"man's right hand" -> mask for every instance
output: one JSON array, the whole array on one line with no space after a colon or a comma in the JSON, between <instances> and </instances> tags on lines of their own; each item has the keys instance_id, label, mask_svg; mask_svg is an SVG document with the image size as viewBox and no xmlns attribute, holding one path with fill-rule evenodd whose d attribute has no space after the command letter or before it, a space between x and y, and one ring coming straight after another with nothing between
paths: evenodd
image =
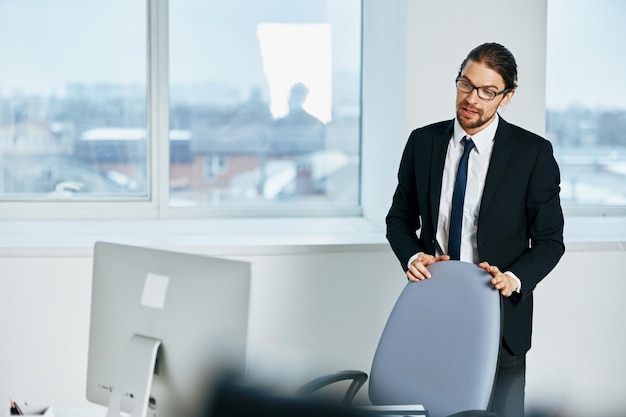
<instances>
[{"instance_id":1,"label":"man's right hand","mask_svg":"<svg viewBox=\"0 0 626 417\"><path fill-rule=\"evenodd\" d=\"M450 260L450 255L443 255L436 257L435 256L423 253L420 253L416 259L412 262L406 274L409 281L420 281L426 279L431 278L431 274L426 267L436 262Z\"/></svg>"}]
</instances>

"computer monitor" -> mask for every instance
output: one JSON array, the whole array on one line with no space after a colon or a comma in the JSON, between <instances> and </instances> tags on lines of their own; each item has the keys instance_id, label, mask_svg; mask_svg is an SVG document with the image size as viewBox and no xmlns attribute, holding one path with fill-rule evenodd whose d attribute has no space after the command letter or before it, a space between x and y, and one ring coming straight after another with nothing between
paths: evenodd
<instances>
[{"instance_id":1,"label":"computer monitor","mask_svg":"<svg viewBox=\"0 0 626 417\"><path fill-rule=\"evenodd\" d=\"M96 242L94 249L93 276L86 394L88 401L108 407L106 417L129 415L139 417L197 417L199 410L207 400L212 379L222 372L244 373L251 269L249 263L206 256L104 242Z\"/></svg>"}]
</instances>

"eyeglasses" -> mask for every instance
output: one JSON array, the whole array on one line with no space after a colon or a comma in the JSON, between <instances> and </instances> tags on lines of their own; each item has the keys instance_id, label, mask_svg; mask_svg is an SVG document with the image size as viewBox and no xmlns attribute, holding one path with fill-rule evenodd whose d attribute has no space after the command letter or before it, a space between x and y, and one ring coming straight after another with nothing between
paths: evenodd
<instances>
[{"instance_id":1,"label":"eyeglasses","mask_svg":"<svg viewBox=\"0 0 626 417\"><path fill-rule=\"evenodd\" d=\"M490 101L495 99L499 95L505 94L511 90L509 89L505 89L499 92L496 92L488 88L484 87L477 87L465 80L457 77L456 82L456 88L461 92L471 94L473 90L477 90L478 97L482 98L481 99Z\"/></svg>"}]
</instances>

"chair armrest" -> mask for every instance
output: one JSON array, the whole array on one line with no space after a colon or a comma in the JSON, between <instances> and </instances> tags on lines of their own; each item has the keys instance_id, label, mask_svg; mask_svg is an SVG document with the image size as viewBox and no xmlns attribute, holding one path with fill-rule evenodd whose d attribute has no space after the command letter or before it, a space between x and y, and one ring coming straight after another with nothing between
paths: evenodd
<instances>
[{"instance_id":1,"label":"chair armrest","mask_svg":"<svg viewBox=\"0 0 626 417\"><path fill-rule=\"evenodd\" d=\"M334 383L347 380L352 380L344 395L343 402L347 404L351 403L359 390L367 380L368 376L365 372L354 370L344 370L321 376L312 380L304 385L298 390L298 394L303 395L310 395L318 390Z\"/></svg>"}]
</instances>

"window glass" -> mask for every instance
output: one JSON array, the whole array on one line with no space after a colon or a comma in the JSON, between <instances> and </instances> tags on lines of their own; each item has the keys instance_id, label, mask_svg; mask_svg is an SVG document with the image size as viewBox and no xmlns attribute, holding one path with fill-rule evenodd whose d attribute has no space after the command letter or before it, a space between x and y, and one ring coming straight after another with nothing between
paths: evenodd
<instances>
[{"instance_id":1,"label":"window glass","mask_svg":"<svg viewBox=\"0 0 626 417\"><path fill-rule=\"evenodd\" d=\"M170 202L171 206L236 207L355 207L359 205L361 1L357 0L228 0L178 0L170 3L170 184Z\"/></svg>"},{"instance_id":2,"label":"window glass","mask_svg":"<svg viewBox=\"0 0 626 417\"><path fill-rule=\"evenodd\" d=\"M0 199L44 198L51 200L72 198L87 199L118 198L147 198L146 81L146 5L144 1L110 0L105 2L94 0L1 0L0 5L0 134Z\"/></svg>"},{"instance_id":3,"label":"window glass","mask_svg":"<svg viewBox=\"0 0 626 417\"><path fill-rule=\"evenodd\" d=\"M565 207L626 207L626 78L623 73L626 66L626 50L623 44L626 37L626 25L622 24L626 12L626 2L619 0L548 0L547 76L547 135L554 145L555 153L562 172L562 199Z\"/></svg>"}]
</instances>

